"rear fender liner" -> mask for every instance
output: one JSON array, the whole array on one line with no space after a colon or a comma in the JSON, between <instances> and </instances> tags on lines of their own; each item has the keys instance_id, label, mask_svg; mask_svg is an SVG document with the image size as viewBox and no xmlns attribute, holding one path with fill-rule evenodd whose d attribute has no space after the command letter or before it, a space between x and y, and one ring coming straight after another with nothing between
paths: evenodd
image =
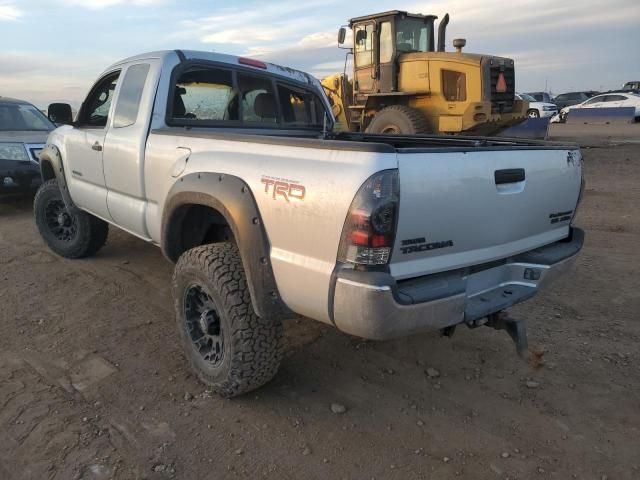
<instances>
[{"instance_id":1,"label":"rear fender liner","mask_svg":"<svg viewBox=\"0 0 640 480\"><path fill-rule=\"evenodd\" d=\"M62 158L59 150L54 144L46 144L40 155L40 170L43 183L54 178L56 179L66 207L69 212L73 213L79 210L75 205L71 197L67 186Z\"/></svg>"},{"instance_id":2,"label":"rear fender liner","mask_svg":"<svg viewBox=\"0 0 640 480\"><path fill-rule=\"evenodd\" d=\"M275 316L282 317L292 313L280 298L270 260L270 244L254 197L248 185L241 179L235 176L218 173L192 173L180 178L169 191L163 212L161 238L162 251L169 260L175 263L183 251L181 240L181 207L187 205L200 205L212 208L219 212L225 219L232 231L241 255L255 312L262 318Z\"/></svg>"}]
</instances>

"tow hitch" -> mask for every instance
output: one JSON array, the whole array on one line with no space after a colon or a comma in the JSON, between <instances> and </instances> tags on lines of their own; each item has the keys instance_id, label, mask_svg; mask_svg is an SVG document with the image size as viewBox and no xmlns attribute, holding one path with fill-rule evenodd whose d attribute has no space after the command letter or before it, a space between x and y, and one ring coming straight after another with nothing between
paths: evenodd
<instances>
[{"instance_id":1,"label":"tow hitch","mask_svg":"<svg viewBox=\"0 0 640 480\"><path fill-rule=\"evenodd\" d=\"M512 319L506 311L500 311L476 320L466 322L467 327L472 328L476 328L482 326L486 326L491 327L497 330L505 330L509 335L515 344L516 350L519 356L526 359L528 351L528 343L525 325L523 320ZM452 337L455 331L457 325L452 325L441 330L441 336Z\"/></svg>"},{"instance_id":2,"label":"tow hitch","mask_svg":"<svg viewBox=\"0 0 640 480\"><path fill-rule=\"evenodd\" d=\"M517 320L509 316L507 312L503 311L489 315L487 318L486 326L492 327L497 330L506 330L506 331L515 343L516 351L520 357L525 358L528 351L528 344L525 324L523 320Z\"/></svg>"}]
</instances>

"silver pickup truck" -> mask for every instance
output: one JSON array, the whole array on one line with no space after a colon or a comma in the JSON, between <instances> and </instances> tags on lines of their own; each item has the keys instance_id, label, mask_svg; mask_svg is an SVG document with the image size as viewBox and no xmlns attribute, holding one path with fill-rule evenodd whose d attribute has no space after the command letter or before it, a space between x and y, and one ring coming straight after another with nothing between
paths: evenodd
<instances>
[{"instance_id":1,"label":"silver pickup truck","mask_svg":"<svg viewBox=\"0 0 640 480\"><path fill-rule=\"evenodd\" d=\"M157 245L175 266L173 288L176 316L186 355L200 379L222 395L233 396L255 389L274 377L281 359L281 320L296 313L334 326L343 332L370 339L387 339L436 328L449 335L457 325L504 327L522 350L527 346L523 326L503 313L504 309L529 298L570 265L583 244L583 231L572 226L583 186L581 154L576 146L533 141L474 137L400 136L332 133L331 108L317 80L304 73L247 58L191 51L164 51L129 58L108 68L93 86L73 122L68 105L54 103L48 113L64 125L51 132L41 158L42 185L35 199L35 218L42 237L54 252L71 259L93 255L106 243L109 223Z\"/></svg>"}]
</instances>

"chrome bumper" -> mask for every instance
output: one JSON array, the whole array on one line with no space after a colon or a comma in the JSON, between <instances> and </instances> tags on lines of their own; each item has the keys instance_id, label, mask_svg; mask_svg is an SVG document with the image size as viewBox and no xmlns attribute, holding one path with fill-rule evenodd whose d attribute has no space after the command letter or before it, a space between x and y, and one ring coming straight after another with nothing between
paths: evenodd
<instances>
[{"instance_id":1,"label":"chrome bumper","mask_svg":"<svg viewBox=\"0 0 640 480\"><path fill-rule=\"evenodd\" d=\"M408 335L426 330L443 328L465 322L471 322L533 297L537 291L571 268L584 241L584 231L573 228L569 239L484 266L427 276L405 282L396 282L388 273L347 270L338 270L333 299L333 320L337 328L346 333L369 339L381 340Z\"/></svg>"}]
</instances>

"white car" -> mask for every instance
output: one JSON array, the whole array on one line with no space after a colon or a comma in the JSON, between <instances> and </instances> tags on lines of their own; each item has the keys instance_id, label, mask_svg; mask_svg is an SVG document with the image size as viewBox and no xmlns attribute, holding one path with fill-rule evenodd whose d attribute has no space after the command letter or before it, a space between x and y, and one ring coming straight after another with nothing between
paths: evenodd
<instances>
[{"instance_id":1,"label":"white car","mask_svg":"<svg viewBox=\"0 0 640 480\"><path fill-rule=\"evenodd\" d=\"M633 93L618 93L616 92L597 95L579 104L565 107L560 111L559 116L561 122L565 120L570 110L582 108L606 108L629 107L635 107L635 117L640 119L640 95Z\"/></svg>"},{"instance_id":2,"label":"white car","mask_svg":"<svg viewBox=\"0 0 640 480\"><path fill-rule=\"evenodd\" d=\"M552 117L558 113L557 105L551 103L538 101L530 95L523 93L516 93L515 95L516 99L528 102L529 104L527 111L527 116L530 118L541 118Z\"/></svg>"}]
</instances>

